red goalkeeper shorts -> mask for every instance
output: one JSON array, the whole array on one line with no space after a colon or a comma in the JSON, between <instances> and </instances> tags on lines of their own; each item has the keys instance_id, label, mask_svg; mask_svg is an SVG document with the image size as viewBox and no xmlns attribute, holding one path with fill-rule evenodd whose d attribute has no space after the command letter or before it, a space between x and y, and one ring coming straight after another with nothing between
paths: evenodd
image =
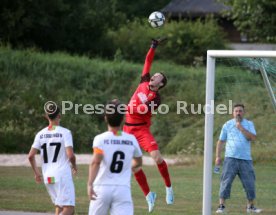
<instances>
[{"instance_id":1,"label":"red goalkeeper shorts","mask_svg":"<svg viewBox=\"0 0 276 215\"><path fill-rule=\"evenodd\" d=\"M123 130L125 132L131 134L135 136L140 146L144 151L149 152L157 150L159 150L158 145L156 141L150 131L150 127L145 125L137 126L124 125Z\"/></svg>"}]
</instances>

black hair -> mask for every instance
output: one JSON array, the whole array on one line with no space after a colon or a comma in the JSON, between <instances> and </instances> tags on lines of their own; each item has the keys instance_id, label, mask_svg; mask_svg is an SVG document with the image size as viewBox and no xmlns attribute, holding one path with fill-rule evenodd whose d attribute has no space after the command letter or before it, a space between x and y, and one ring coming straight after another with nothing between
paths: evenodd
<instances>
[{"instance_id":1,"label":"black hair","mask_svg":"<svg viewBox=\"0 0 276 215\"><path fill-rule=\"evenodd\" d=\"M242 103L238 103L234 105L234 108L239 107L243 107L241 108L245 109L245 107Z\"/></svg>"},{"instance_id":2,"label":"black hair","mask_svg":"<svg viewBox=\"0 0 276 215\"><path fill-rule=\"evenodd\" d=\"M159 72L163 77L162 82L160 82L164 84L158 88L161 89L166 86L167 82L167 78L164 73L160 72Z\"/></svg>"},{"instance_id":3,"label":"black hair","mask_svg":"<svg viewBox=\"0 0 276 215\"><path fill-rule=\"evenodd\" d=\"M54 111L50 113L46 113L50 120L52 120L56 119L60 112L60 108L58 107L56 107L55 111Z\"/></svg>"},{"instance_id":4,"label":"black hair","mask_svg":"<svg viewBox=\"0 0 276 215\"><path fill-rule=\"evenodd\" d=\"M108 124L109 125L113 127L119 127L121 124L124 118L124 114L126 110L125 107L123 109L119 108L124 106L121 105L123 105L118 99L114 99L112 100L106 104L105 109L105 118Z\"/></svg>"}]
</instances>

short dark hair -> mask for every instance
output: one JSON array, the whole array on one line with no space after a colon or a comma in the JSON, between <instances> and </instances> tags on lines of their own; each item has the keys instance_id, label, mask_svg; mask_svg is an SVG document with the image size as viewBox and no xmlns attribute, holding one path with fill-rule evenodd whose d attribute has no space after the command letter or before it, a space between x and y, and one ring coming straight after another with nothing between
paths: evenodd
<instances>
[{"instance_id":1,"label":"short dark hair","mask_svg":"<svg viewBox=\"0 0 276 215\"><path fill-rule=\"evenodd\" d=\"M236 103L234 106L234 108L238 107L242 107L244 110L245 108L244 104L240 103Z\"/></svg>"},{"instance_id":2,"label":"short dark hair","mask_svg":"<svg viewBox=\"0 0 276 215\"><path fill-rule=\"evenodd\" d=\"M158 88L161 89L166 86L167 82L167 78L164 73L160 72L160 73L163 77L162 82L160 82L164 84Z\"/></svg>"},{"instance_id":3,"label":"short dark hair","mask_svg":"<svg viewBox=\"0 0 276 215\"><path fill-rule=\"evenodd\" d=\"M105 117L108 124L113 127L119 127L121 124L124 118L124 114L125 110L123 111L118 107L123 104L117 99L113 99L106 104L105 109Z\"/></svg>"},{"instance_id":4,"label":"short dark hair","mask_svg":"<svg viewBox=\"0 0 276 215\"><path fill-rule=\"evenodd\" d=\"M56 119L60 112L60 108L58 107L56 107L56 110L50 113L46 113L50 120L52 120Z\"/></svg>"}]
</instances>

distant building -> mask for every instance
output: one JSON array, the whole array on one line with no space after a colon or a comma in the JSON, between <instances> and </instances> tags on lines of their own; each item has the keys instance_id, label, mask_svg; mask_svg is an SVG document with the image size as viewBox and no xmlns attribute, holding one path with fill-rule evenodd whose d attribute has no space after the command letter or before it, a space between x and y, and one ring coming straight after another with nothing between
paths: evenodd
<instances>
[{"instance_id":1,"label":"distant building","mask_svg":"<svg viewBox=\"0 0 276 215\"><path fill-rule=\"evenodd\" d=\"M171 0L171 2L161 10L169 19L176 20L181 20L186 19L190 20L203 19L208 15L212 15L218 19L219 25L223 28L227 35L227 38L232 42L246 42L246 38L242 37L234 26L232 21L222 16L222 11L232 10L231 8L220 3L215 0Z\"/></svg>"}]
</instances>

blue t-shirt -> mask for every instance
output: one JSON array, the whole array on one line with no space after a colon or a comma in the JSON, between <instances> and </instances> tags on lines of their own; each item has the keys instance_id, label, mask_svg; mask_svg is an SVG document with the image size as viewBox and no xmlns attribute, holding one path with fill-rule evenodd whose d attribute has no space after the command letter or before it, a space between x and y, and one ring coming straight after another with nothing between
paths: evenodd
<instances>
[{"instance_id":1,"label":"blue t-shirt","mask_svg":"<svg viewBox=\"0 0 276 215\"><path fill-rule=\"evenodd\" d=\"M246 137L236 126L236 119L232 119L228 121L223 125L219 138L219 140L224 141L226 141L225 156L226 157L230 157L238 159L248 160L252 160L251 153L251 144L249 140L248 141ZM253 122L245 119L241 120L241 124L246 130L255 135L256 135L256 133Z\"/></svg>"}]
</instances>

